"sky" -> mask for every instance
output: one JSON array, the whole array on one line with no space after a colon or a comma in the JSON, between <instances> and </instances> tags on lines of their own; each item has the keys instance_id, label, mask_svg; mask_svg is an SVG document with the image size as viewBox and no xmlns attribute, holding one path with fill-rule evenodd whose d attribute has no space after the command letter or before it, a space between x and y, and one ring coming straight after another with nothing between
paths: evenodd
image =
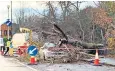
<instances>
[{"instance_id":1,"label":"sky","mask_svg":"<svg viewBox=\"0 0 115 71\"><path fill-rule=\"evenodd\" d=\"M40 10L42 10L46 8L43 3L45 2L41 1L37 1L39 2L33 1L12 1L12 12L13 20L15 20L15 15L16 17L15 13L17 10L23 6L25 8L32 8L36 9L36 8ZM11 1L7 1L3 0L5 1L0 1L0 24L3 24L8 18L8 10L7 6L9 5L10 6L11 5ZM91 1L88 2L85 2L80 5L81 10L82 9L86 7L87 6L91 6L89 5L94 6L96 5ZM9 17L11 14L11 6L9 9Z\"/></svg>"}]
</instances>

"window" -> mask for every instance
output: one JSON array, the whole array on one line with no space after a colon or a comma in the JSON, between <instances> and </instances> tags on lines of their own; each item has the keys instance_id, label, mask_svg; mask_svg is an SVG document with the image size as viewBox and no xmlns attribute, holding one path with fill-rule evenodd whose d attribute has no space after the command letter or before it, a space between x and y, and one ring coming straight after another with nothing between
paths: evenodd
<instances>
[{"instance_id":1,"label":"window","mask_svg":"<svg viewBox=\"0 0 115 71\"><path fill-rule=\"evenodd\" d=\"M10 29L9 31L9 35L12 35L12 31Z\"/></svg>"},{"instance_id":2,"label":"window","mask_svg":"<svg viewBox=\"0 0 115 71\"><path fill-rule=\"evenodd\" d=\"M4 35L7 36L7 30L4 30Z\"/></svg>"}]
</instances>

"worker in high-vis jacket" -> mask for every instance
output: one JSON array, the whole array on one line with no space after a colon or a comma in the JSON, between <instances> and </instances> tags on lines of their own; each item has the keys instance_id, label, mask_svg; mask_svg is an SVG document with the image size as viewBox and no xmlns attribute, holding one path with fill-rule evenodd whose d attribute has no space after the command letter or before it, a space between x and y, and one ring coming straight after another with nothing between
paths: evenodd
<instances>
[{"instance_id":1,"label":"worker in high-vis jacket","mask_svg":"<svg viewBox=\"0 0 115 71\"><path fill-rule=\"evenodd\" d=\"M6 43L6 52L3 54L6 55L9 51L9 49L11 42L9 39Z\"/></svg>"}]
</instances>

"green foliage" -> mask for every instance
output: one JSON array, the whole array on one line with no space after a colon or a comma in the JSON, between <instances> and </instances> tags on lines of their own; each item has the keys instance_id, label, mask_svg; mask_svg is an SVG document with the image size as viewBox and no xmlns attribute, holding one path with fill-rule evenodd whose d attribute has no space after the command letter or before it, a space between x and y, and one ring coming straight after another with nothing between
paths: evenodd
<instances>
[{"instance_id":1,"label":"green foliage","mask_svg":"<svg viewBox=\"0 0 115 71\"><path fill-rule=\"evenodd\" d=\"M5 36L3 39L5 43L8 41L8 40Z\"/></svg>"},{"instance_id":2,"label":"green foliage","mask_svg":"<svg viewBox=\"0 0 115 71\"><path fill-rule=\"evenodd\" d=\"M5 37L3 39L5 44L8 40L9 39ZM9 38L10 42L12 38Z\"/></svg>"},{"instance_id":3,"label":"green foliage","mask_svg":"<svg viewBox=\"0 0 115 71\"><path fill-rule=\"evenodd\" d=\"M101 7L105 9L108 13L109 16L113 16L115 13L115 2L113 1L101 1L100 4Z\"/></svg>"}]
</instances>

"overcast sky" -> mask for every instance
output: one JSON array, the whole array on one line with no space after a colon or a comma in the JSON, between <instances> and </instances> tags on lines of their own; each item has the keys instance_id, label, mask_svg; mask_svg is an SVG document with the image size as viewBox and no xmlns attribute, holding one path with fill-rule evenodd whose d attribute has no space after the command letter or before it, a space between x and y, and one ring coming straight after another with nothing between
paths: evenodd
<instances>
[{"instance_id":1,"label":"overcast sky","mask_svg":"<svg viewBox=\"0 0 115 71\"><path fill-rule=\"evenodd\" d=\"M15 17L15 13L13 13L17 11L16 10L20 8L22 5L26 8L35 8L36 10L36 8L40 10L42 10L46 7L43 5L43 2L39 2L33 1L23 2L25 3L18 1L12 1L13 14L12 12L13 16L13 19L15 19L14 15ZM6 21L6 20L8 17L8 10L7 5L10 5L11 2L9 1L0 1L0 24L1 24ZM90 6L95 6L95 4L91 1L83 3L82 3L80 7L82 9L86 7L87 6L92 5ZM10 14L10 13L9 12L9 14Z\"/></svg>"}]
</instances>

